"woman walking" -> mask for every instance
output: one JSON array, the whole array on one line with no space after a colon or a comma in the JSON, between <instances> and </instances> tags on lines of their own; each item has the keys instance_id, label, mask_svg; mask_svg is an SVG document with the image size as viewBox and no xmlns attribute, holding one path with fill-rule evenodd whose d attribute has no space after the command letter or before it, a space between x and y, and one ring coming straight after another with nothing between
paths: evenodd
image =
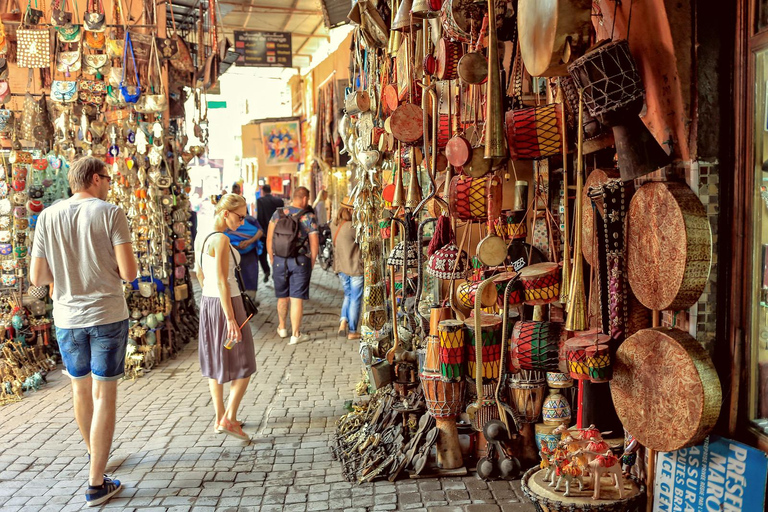
<instances>
[{"instance_id":1,"label":"woman walking","mask_svg":"<svg viewBox=\"0 0 768 512\"><path fill-rule=\"evenodd\" d=\"M359 246L355 240L355 231L351 222L352 218L351 209L345 206L343 201L332 227L334 252L334 269L339 275L344 291L344 299L341 314L338 335L353 340L361 338L358 331L361 308L364 281L363 268Z\"/></svg>"},{"instance_id":2,"label":"woman walking","mask_svg":"<svg viewBox=\"0 0 768 512\"><path fill-rule=\"evenodd\" d=\"M244 224L234 231L227 229L226 234L232 244L241 256L240 267L246 294L259 306L256 296L258 286L259 272L259 262L258 257L263 249L263 242L259 242L264 237L264 232L255 217L248 215L244 220Z\"/></svg>"},{"instance_id":3,"label":"woman walking","mask_svg":"<svg viewBox=\"0 0 768 512\"><path fill-rule=\"evenodd\" d=\"M256 371L255 354L253 340L233 268L240 262L240 255L232 249L229 238L223 233L227 230L236 231L243 223L247 213L244 197L234 194L225 194L216 205L212 234L200 238L202 242L197 252L200 256L197 265L198 278L203 289L200 309L199 346L199 357L202 374L209 379L209 386L215 411L215 430L247 441L249 437L243 431L237 417L237 412L251 376ZM224 407L223 384L231 382L228 407ZM231 344L231 349L224 346Z\"/></svg>"}]
</instances>

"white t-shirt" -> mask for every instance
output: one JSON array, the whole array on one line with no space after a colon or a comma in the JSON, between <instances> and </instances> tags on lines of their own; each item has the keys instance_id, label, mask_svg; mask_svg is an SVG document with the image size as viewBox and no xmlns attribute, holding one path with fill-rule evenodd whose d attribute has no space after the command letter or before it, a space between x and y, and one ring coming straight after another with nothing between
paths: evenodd
<instances>
[{"instance_id":1,"label":"white t-shirt","mask_svg":"<svg viewBox=\"0 0 768 512\"><path fill-rule=\"evenodd\" d=\"M95 326L113 323L127 319L129 315L115 253L114 246L130 243L131 239L127 217L122 209L117 206L96 198L76 200L70 198L56 203L42 211L37 222L31 256L45 259L50 267L54 280L53 286L54 322L57 327L69 329Z\"/></svg>"}]
</instances>

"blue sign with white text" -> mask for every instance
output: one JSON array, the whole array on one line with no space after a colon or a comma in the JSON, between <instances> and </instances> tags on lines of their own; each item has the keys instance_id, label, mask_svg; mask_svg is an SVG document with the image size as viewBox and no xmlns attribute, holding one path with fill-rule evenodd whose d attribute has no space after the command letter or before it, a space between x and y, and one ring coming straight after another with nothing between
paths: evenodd
<instances>
[{"instance_id":1,"label":"blue sign with white text","mask_svg":"<svg viewBox=\"0 0 768 512\"><path fill-rule=\"evenodd\" d=\"M712 435L705 439L703 444L671 452L657 453L653 512L765 512L766 480L768 476L768 456L763 452L732 440Z\"/></svg>"}]
</instances>

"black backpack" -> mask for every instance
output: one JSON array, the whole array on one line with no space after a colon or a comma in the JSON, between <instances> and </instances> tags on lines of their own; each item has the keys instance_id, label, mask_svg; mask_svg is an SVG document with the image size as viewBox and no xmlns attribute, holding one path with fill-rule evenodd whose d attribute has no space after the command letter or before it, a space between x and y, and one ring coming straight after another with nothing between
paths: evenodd
<instances>
[{"instance_id":1,"label":"black backpack","mask_svg":"<svg viewBox=\"0 0 768 512\"><path fill-rule=\"evenodd\" d=\"M304 240L301 235L300 217L309 211L306 208L292 215L287 215L283 208L278 208L279 217L276 222L273 234L272 244L274 255L285 258L295 258L299 256L304 246Z\"/></svg>"}]
</instances>

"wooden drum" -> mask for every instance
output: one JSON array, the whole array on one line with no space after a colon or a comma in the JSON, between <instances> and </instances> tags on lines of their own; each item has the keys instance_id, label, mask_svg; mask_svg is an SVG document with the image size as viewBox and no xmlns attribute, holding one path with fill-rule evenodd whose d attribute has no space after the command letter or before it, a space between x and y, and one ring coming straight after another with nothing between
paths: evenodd
<instances>
[{"instance_id":1,"label":"wooden drum","mask_svg":"<svg viewBox=\"0 0 768 512\"><path fill-rule=\"evenodd\" d=\"M458 62L464 53L462 44L457 41L452 41L445 38L441 38L437 47L437 65L436 76L438 80L452 80L458 78L457 70Z\"/></svg>"},{"instance_id":2,"label":"wooden drum","mask_svg":"<svg viewBox=\"0 0 768 512\"><path fill-rule=\"evenodd\" d=\"M461 320L441 320L438 327L439 347L439 359L440 373L443 379L448 380L462 380L466 371L466 364L464 345L465 345L464 332L464 324Z\"/></svg>"},{"instance_id":3,"label":"wooden drum","mask_svg":"<svg viewBox=\"0 0 768 512\"><path fill-rule=\"evenodd\" d=\"M464 408L465 400L465 390L466 384L464 380L450 381L443 380L440 374L435 372L425 372L420 375L423 390L427 408L430 414L436 418L448 418L457 416L461 414Z\"/></svg>"},{"instance_id":4,"label":"wooden drum","mask_svg":"<svg viewBox=\"0 0 768 512\"><path fill-rule=\"evenodd\" d=\"M547 392L547 384L544 372L530 372L524 371L519 373L512 375L508 381L509 394L512 403L520 416L522 421L528 423L535 423L541 415L543 403Z\"/></svg>"},{"instance_id":5,"label":"wooden drum","mask_svg":"<svg viewBox=\"0 0 768 512\"><path fill-rule=\"evenodd\" d=\"M464 175L458 175L453 177L450 184L449 207L451 214L460 220L483 221L490 217L494 219L499 217L503 198L502 180L494 175L475 178ZM495 199L488 205L488 197Z\"/></svg>"},{"instance_id":6,"label":"wooden drum","mask_svg":"<svg viewBox=\"0 0 768 512\"><path fill-rule=\"evenodd\" d=\"M460 304L466 308L474 309L477 291L482 281L464 281L457 286L457 297ZM496 304L498 296L498 292L496 287L487 286L483 291L482 297L480 298L482 307L491 307Z\"/></svg>"},{"instance_id":7,"label":"wooden drum","mask_svg":"<svg viewBox=\"0 0 768 512\"><path fill-rule=\"evenodd\" d=\"M482 360L482 373L483 381L499 379L501 372L500 364L501 356L501 341L502 320L499 315L481 313ZM476 377L475 367L476 365L476 343L477 333L475 333L475 317L470 317L465 320L465 325L467 336L467 353L468 375L471 379Z\"/></svg>"},{"instance_id":8,"label":"wooden drum","mask_svg":"<svg viewBox=\"0 0 768 512\"><path fill-rule=\"evenodd\" d=\"M699 342L687 333L676 329L654 328L641 330L626 340L617 350L613 378L610 385L613 401L620 420L626 429L643 445L654 450L667 452L698 444L705 438L714 426L720 413L722 394L719 379L711 359Z\"/></svg>"},{"instance_id":9,"label":"wooden drum","mask_svg":"<svg viewBox=\"0 0 768 512\"><path fill-rule=\"evenodd\" d=\"M636 192L630 204L627 247L628 261L628 279L634 295L646 307L652 310L680 310L689 308L698 301L708 280L712 255L712 234L704 206L687 185L679 183L652 182L644 185Z\"/></svg>"},{"instance_id":10,"label":"wooden drum","mask_svg":"<svg viewBox=\"0 0 768 512\"><path fill-rule=\"evenodd\" d=\"M575 337L565 341L565 348L567 355L567 364L569 373L572 378L578 380L590 380L589 369L587 365L586 348L592 344L590 341L584 338Z\"/></svg>"},{"instance_id":11,"label":"wooden drum","mask_svg":"<svg viewBox=\"0 0 768 512\"><path fill-rule=\"evenodd\" d=\"M562 271L558 263L545 262L527 266L521 270L521 279L525 293L525 303L529 305L541 305L558 301L559 300Z\"/></svg>"},{"instance_id":12,"label":"wooden drum","mask_svg":"<svg viewBox=\"0 0 768 512\"><path fill-rule=\"evenodd\" d=\"M548 322L526 321L517 321L514 326L512 333L511 356L518 361L520 368L524 370L557 371L558 367L558 361L559 343L561 331L561 324Z\"/></svg>"},{"instance_id":13,"label":"wooden drum","mask_svg":"<svg viewBox=\"0 0 768 512\"><path fill-rule=\"evenodd\" d=\"M516 277L517 273L515 272L503 272L493 278L497 294L497 299L496 303L499 308L502 309L507 286L510 281ZM510 292L508 301L510 306L516 306L523 303L524 295L521 283L519 281L512 285Z\"/></svg>"},{"instance_id":14,"label":"wooden drum","mask_svg":"<svg viewBox=\"0 0 768 512\"><path fill-rule=\"evenodd\" d=\"M550 104L544 106L519 109L507 111L505 115L506 127L506 135L511 158L516 160L544 158L561 154L563 141L562 134L562 104Z\"/></svg>"},{"instance_id":15,"label":"wooden drum","mask_svg":"<svg viewBox=\"0 0 768 512\"><path fill-rule=\"evenodd\" d=\"M587 369L589 373L590 381L594 383L600 383L609 381L612 377L612 370L609 346L606 344L592 344L586 348L585 352Z\"/></svg>"}]
</instances>

